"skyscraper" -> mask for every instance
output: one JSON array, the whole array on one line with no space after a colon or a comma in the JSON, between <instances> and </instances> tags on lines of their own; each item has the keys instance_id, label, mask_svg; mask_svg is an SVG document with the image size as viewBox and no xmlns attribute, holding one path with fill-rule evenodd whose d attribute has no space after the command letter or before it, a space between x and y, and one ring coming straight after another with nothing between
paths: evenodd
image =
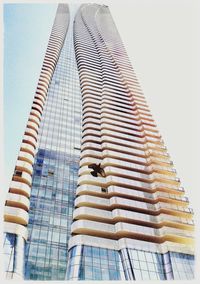
<instances>
[{"instance_id":1,"label":"skyscraper","mask_svg":"<svg viewBox=\"0 0 200 284\"><path fill-rule=\"evenodd\" d=\"M6 272L7 278L18 278L48 280L56 279L83 280L110 280L189 279L193 278L194 257L192 212L174 168L148 107L134 72L107 6L94 4L85 4L78 7L70 7L66 4L59 4L50 37L32 107L25 131L5 206L5 237L4 241Z\"/></svg>"}]
</instances>

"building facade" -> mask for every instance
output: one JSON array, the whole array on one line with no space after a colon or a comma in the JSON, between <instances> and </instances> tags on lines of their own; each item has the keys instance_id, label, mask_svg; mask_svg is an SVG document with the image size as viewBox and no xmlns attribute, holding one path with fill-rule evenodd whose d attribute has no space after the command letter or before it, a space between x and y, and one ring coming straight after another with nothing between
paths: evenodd
<instances>
[{"instance_id":1,"label":"building facade","mask_svg":"<svg viewBox=\"0 0 200 284\"><path fill-rule=\"evenodd\" d=\"M193 214L186 197L163 141L157 129L109 10L106 5L88 4L70 7L66 4L59 4L47 48L38 84L7 197L5 209L4 244L6 277L12 279L53 280L143 280L193 279L194 275L194 243L193 236L194 226L192 218Z\"/></svg>"}]
</instances>

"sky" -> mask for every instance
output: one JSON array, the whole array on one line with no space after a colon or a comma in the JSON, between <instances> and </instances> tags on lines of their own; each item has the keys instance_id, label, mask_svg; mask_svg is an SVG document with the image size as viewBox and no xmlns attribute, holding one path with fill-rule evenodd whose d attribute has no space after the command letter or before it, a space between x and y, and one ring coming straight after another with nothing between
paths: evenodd
<instances>
[{"instance_id":1,"label":"sky","mask_svg":"<svg viewBox=\"0 0 200 284\"><path fill-rule=\"evenodd\" d=\"M198 54L199 46L198 36L199 30L197 1L191 0L135 0L113 1L105 0L104 4L109 5L111 12L129 56L155 120L173 161L178 175L190 199L192 207L196 208L196 218L199 213L197 196L199 143L200 141L198 127L199 116L198 112L199 104L198 94L199 88L198 78L199 60ZM5 182L5 193L7 189L11 178L35 91L54 17L56 10L56 4L49 0L53 4L4 4L4 130Z\"/></svg>"}]
</instances>

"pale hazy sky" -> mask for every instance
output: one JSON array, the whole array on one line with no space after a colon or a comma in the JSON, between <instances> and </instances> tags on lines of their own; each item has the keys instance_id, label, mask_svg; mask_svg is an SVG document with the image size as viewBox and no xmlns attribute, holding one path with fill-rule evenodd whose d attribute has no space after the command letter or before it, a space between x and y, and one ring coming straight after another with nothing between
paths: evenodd
<instances>
[{"instance_id":1,"label":"pale hazy sky","mask_svg":"<svg viewBox=\"0 0 200 284\"><path fill-rule=\"evenodd\" d=\"M199 90L198 78L199 62L199 44L197 36L199 30L197 1L191 0L133 0L113 1L107 0L103 1L87 1L91 2L100 2L109 5L112 14L128 53L155 120L173 161L178 174L196 211L199 217L197 186L198 176L199 136L198 124L199 118L199 102L197 94ZM4 87L4 113L5 119L4 123L5 135L5 172L6 192L14 167L36 87L48 39L56 10L56 5L17 5L5 6L4 19L5 38L4 45L4 70L5 74ZM55 3L49 0L48 3Z\"/></svg>"}]
</instances>

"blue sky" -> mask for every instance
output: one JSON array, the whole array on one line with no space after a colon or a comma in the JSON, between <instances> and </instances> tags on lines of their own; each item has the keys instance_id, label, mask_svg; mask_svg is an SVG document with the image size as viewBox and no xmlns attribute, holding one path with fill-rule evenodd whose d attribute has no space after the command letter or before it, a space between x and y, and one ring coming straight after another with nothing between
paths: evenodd
<instances>
[{"instance_id":1,"label":"blue sky","mask_svg":"<svg viewBox=\"0 0 200 284\"><path fill-rule=\"evenodd\" d=\"M5 120L4 127L5 134L4 138L5 152L5 177L6 187L8 187L13 171L27 120L31 107L32 101L36 87L44 56L57 7L57 4L5 4L4 7L4 122Z\"/></svg>"}]
</instances>

